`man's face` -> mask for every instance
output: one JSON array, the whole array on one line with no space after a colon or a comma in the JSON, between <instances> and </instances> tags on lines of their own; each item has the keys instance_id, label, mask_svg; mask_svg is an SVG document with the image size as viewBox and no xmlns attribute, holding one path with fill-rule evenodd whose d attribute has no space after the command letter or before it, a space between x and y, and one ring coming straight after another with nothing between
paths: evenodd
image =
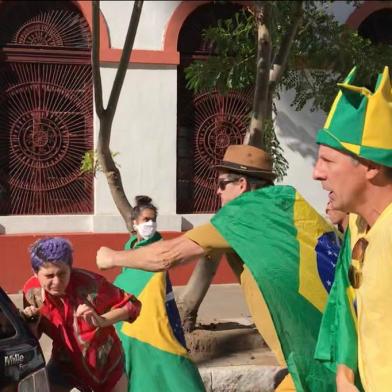
<instances>
[{"instance_id":1,"label":"man's face","mask_svg":"<svg viewBox=\"0 0 392 392\"><path fill-rule=\"evenodd\" d=\"M42 288L50 294L54 296L59 296L64 295L70 279L71 269L69 265L63 262L56 263L56 264L48 262L43 264L35 275L37 278Z\"/></svg>"},{"instance_id":2,"label":"man's face","mask_svg":"<svg viewBox=\"0 0 392 392\"><path fill-rule=\"evenodd\" d=\"M347 154L334 149L327 146L321 145L319 149L318 159L314 168L313 175L314 179L321 181L323 188L329 192L329 205L331 209L347 212L357 212L357 207L363 202L363 191L367 182L366 173L366 166L359 161L357 162Z\"/></svg>"},{"instance_id":3,"label":"man's face","mask_svg":"<svg viewBox=\"0 0 392 392\"><path fill-rule=\"evenodd\" d=\"M229 173L220 171L218 178L218 184L217 193L221 199L221 205L223 206L230 201L234 199L246 191L246 180L242 177L236 180L232 180Z\"/></svg>"}]
</instances>

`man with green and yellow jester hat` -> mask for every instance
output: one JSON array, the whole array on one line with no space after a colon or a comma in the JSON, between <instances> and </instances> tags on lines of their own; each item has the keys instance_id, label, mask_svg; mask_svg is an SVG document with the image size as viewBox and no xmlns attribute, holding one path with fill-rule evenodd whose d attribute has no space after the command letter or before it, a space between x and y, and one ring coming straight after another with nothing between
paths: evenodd
<instances>
[{"instance_id":1,"label":"man with green and yellow jester hat","mask_svg":"<svg viewBox=\"0 0 392 392\"><path fill-rule=\"evenodd\" d=\"M354 85L355 69L351 72L343 83L339 84L340 90L334 102L324 127L317 135L317 142L320 146L318 158L313 175L329 193L329 198L332 208L352 213L337 267L333 285L323 317L315 358L324 361L331 370L337 370L336 384L338 392L364 390L368 392L388 392L392 390L392 297L391 293L392 275L392 95L389 71L386 66L377 81L374 91Z\"/></svg>"}]
</instances>

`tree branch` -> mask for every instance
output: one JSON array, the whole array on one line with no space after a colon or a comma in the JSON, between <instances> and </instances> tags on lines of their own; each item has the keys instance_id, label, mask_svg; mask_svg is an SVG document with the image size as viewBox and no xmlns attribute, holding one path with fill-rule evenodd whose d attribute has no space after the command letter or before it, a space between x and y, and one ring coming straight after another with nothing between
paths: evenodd
<instances>
[{"instance_id":1,"label":"tree branch","mask_svg":"<svg viewBox=\"0 0 392 392\"><path fill-rule=\"evenodd\" d=\"M113 86L108 103L107 110L111 113L116 108L119 97L131 55L135 38L138 25L141 13L143 4L143 0L135 0L133 10L130 20L126 37L119 65L114 82Z\"/></svg>"},{"instance_id":2,"label":"tree branch","mask_svg":"<svg viewBox=\"0 0 392 392\"><path fill-rule=\"evenodd\" d=\"M272 44L269 29L271 9L271 4L267 1L255 1L255 16L257 24L258 34L257 60L256 69L256 75L252 117L249 129L244 139L244 144L250 144L261 148L265 148L264 142L263 131L265 121L268 110L268 94L269 76L271 60L271 52Z\"/></svg>"},{"instance_id":3,"label":"tree branch","mask_svg":"<svg viewBox=\"0 0 392 392\"><path fill-rule=\"evenodd\" d=\"M102 86L100 68L100 58L99 54L100 50L100 35L99 0L93 0L93 17L92 40L92 67L93 79L95 98L95 108L98 118L101 119L104 113L103 102Z\"/></svg>"},{"instance_id":4,"label":"tree branch","mask_svg":"<svg viewBox=\"0 0 392 392\"><path fill-rule=\"evenodd\" d=\"M301 26L303 17L303 1L294 1L294 9L292 15L292 23L288 30L287 30L282 42L270 73L270 82L276 85L280 80L286 68L290 52L295 38L299 28Z\"/></svg>"},{"instance_id":5,"label":"tree branch","mask_svg":"<svg viewBox=\"0 0 392 392\"><path fill-rule=\"evenodd\" d=\"M98 136L97 157L105 174L113 200L117 208L125 222L129 231L132 231L132 226L131 215L132 207L125 194L121 178L120 172L116 166L110 151L110 138L112 125L125 75L127 70L140 17L143 1L136 0L133 9L129 24L124 46L116 75L111 92L107 108L103 109L102 96L102 86L100 73L99 54L99 1L93 1L93 55L92 59L93 63L94 84L96 89L96 108L97 114L100 120L100 126Z\"/></svg>"}]
</instances>

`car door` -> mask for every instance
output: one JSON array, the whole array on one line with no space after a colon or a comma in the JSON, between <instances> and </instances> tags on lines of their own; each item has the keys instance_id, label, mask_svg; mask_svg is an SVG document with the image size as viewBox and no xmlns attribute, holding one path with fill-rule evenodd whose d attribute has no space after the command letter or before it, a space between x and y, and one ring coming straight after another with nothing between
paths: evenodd
<instances>
[{"instance_id":1,"label":"car door","mask_svg":"<svg viewBox=\"0 0 392 392\"><path fill-rule=\"evenodd\" d=\"M0 392L49 392L49 386L46 373L44 357L38 341L32 334L25 322L21 317L18 310L4 291L0 288Z\"/></svg>"}]
</instances>

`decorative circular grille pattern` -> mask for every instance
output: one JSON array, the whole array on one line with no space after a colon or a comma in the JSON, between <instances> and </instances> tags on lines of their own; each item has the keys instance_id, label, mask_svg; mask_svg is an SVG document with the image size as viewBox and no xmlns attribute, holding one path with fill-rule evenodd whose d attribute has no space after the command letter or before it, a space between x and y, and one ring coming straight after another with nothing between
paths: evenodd
<instances>
[{"instance_id":1,"label":"decorative circular grille pattern","mask_svg":"<svg viewBox=\"0 0 392 392\"><path fill-rule=\"evenodd\" d=\"M203 94L194 95L192 91L188 90L185 76L187 67L193 61L206 59L215 53L217 49L213 42L206 39L203 30L212 26L218 26L221 21L229 18L242 9L240 2L210 2L200 6L188 16L180 31L177 48L180 53L180 63L177 76L177 90L178 94L177 113L177 213L208 213L215 212L220 206L220 201L216 194L217 178L217 173L214 167L222 158L226 148L230 144L238 144L242 142L249 124L252 99L250 91L238 92L233 91L221 97L217 92L207 92Z\"/></svg>"},{"instance_id":2,"label":"decorative circular grille pattern","mask_svg":"<svg viewBox=\"0 0 392 392\"><path fill-rule=\"evenodd\" d=\"M91 47L91 38L87 21L75 10L70 7L72 2L46 2L46 8L41 5L39 1L17 1L15 5L11 4L2 13L0 17L0 45L12 45L34 47L55 47L78 48L87 48Z\"/></svg>"},{"instance_id":3,"label":"decorative circular grille pattern","mask_svg":"<svg viewBox=\"0 0 392 392\"><path fill-rule=\"evenodd\" d=\"M195 116L194 149L194 188L193 192L194 212L209 212L216 211L220 205L220 201L216 194L217 178L217 173L214 166L222 160L226 148L231 144L241 144L249 124L249 115L251 108L251 90L243 92L231 92L224 96L221 95L216 92L209 92L195 96L194 100Z\"/></svg>"},{"instance_id":4,"label":"decorative circular grille pattern","mask_svg":"<svg viewBox=\"0 0 392 392\"><path fill-rule=\"evenodd\" d=\"M13 214L39 214L91 212L92 177L80 174L80 164L85 152L92 148L92 107L91 66L55 64L6 64L0 71L0 167L1 171L0 184L0 210L4 214L9 208ZM1 204L1 192L7 186L9 205Z\"/></svg>"},{"instance_id":5,"label":"decorative circular grille pattern","mask_svg":"<svg viewBox=\"0 0 392 392\"><path fill-rule=\"evenodd\" d=\"M48 24L40 22L31 22L22 27L17 33L13 41L15 43L24 45L39 46L64 46L62 38L59 32L50 28Z\"/></svg>"}]
</instances>

